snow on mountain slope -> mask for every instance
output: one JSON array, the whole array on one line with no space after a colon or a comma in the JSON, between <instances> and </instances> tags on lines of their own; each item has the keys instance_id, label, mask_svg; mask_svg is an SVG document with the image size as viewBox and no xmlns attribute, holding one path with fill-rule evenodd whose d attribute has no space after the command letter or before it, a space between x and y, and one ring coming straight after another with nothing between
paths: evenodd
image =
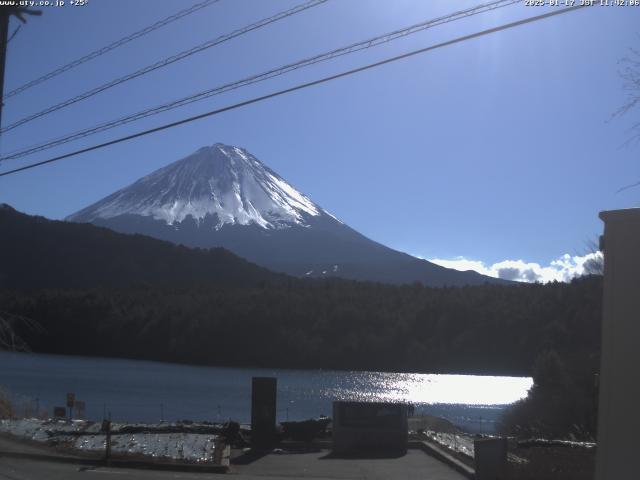
<instances>
[{"instance_id":1,"label":"snow on mountain slope","mask_svg":"<svg viewBox=\"0 0 640 480\"><path fill-rule=\"evenodd\" d=\"M330 214L319 207L244 149L218 143L209 147L203 147L193 154L156 171L140 179L133 184L86 208L68 217L67 220L90 222L100 219L107 219L126 214L139 215L165 221L169 225L182 222L190 215L197 223L208 215L216 215L218 220L215 228L219 229L225 225L247 225L254 224L266 229L286 228L292 225L306 226L306 218Z\"/></svg>"}]
</instances>

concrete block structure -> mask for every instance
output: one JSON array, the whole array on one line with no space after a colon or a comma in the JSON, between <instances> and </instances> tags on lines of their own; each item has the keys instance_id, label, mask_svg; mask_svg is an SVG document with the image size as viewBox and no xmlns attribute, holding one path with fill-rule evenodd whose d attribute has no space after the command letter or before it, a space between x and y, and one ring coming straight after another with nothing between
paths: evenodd
<instances>
[{"instance_id":1,"label":"concrete block structure","mask_svg":"<svg viewBox=\"0 0 640 480\"><path fill-rule=\"evenodd\" d=\"M599 217L604 221L605 229L602 245L605 261L600 386L598 416L598 441L596 459L596 480L638 478L635 465L639 457L638 433L640 429L640 417L638 411L640 401L640 208L602 212Z\"/></svg>"},{"instance_id":2,"label":"concrete block structure","mask_svg":"<svg viewBox=\"0 0 640 480\"><path fill-rule=\"evenodd\" d=\"M508 451L506 438L484 438L482 439L475 439L474 444L475 476L476 480L501 480L506 478L507 472L507 455Z\"/></svg>"},{"instance_id":3,"label":"concrete block structure","mask_svg":"<svg viewBox=\"0 0 640 480\"><path fill-rule=\"evenodd\" d=\"M408 406L404 404L373 402L355 402L335 401L333 405L333 452L340 454L346 454L358 452L372 452L386 454L401 454L406 453L408 445Z\"/></svg>"}]
</instances>

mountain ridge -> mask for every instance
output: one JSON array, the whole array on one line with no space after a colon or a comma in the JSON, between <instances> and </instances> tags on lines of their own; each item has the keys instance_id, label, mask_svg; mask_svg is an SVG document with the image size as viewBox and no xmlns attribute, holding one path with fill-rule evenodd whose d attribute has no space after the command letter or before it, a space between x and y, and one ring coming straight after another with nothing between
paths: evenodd
<instances>
[{"instance_id":1,"label":"mountain ridge","mask_svg":"<svg viewBox=\"0 0 640 480\"><path fill-rule=\"evenodd\" d=\"M146 286L188 286L198 284L216 284L227 287L254 287L266 284L286 284L290 277L272 272L249 262L222 248L206 249L193 249L138 234L128 235L94 225L52 220L19 212L7 204L0 204L0 288L15 289L119 287Z\"/></svg>"},{"instance_id":2,"label":"mountain ridge","mask_svg":"<svg viewBox=\"0 0 640 480\"><path fill-rule=\"evenodd\" d=\"M349 279L399 284L420 282L428 286L457 286L490 283L511 283L470 271L462 272L449 269L389 248L359 233L322 208L247 151L239 147L216 143L146 175L130 185L67 217L68 222L89 222L124 233L139 233L191 247L207 248L221 246L248 260L271 270L301 277L337 276Z\"/></svg>"}]
</instances>

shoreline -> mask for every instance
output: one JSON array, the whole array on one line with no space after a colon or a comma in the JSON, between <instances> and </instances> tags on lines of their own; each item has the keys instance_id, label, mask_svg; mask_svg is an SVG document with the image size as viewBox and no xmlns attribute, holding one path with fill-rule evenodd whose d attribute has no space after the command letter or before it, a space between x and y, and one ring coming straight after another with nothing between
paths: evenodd
<instances>
[{"instance_id":1,"label":"shoreline","mask_svg":"<svg viewBox=\"0 0 640 480\"><path fill-rule=\"evenodd\" d=\"M532 378L529 372L519 372L505 373L449 370L431 371L421 371L374 369L356 368L346 369L315 367L304 367L252 365L239 365L192 363L168 360L160 360L136 357L120 356L89 355L69 353L62 353L35 351L24 352L0 350L0 354L46 356L60 358L70 358L90 360L104 360L108 362L129 362L133 361L153 365L178 366L206 369L210 368L236 370L253 370L271 372L275 370L291 372L293 373L320 372L327 374L336 373L341 374L356 373L412 375L441 375L465 377L469 376L513 379Z\"/></svg>"}]
</instances>

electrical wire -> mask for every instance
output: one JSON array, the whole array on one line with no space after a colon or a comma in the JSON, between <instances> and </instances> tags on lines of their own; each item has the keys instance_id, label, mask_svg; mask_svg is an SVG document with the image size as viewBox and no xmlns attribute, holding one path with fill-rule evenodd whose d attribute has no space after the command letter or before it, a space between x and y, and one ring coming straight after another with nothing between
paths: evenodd
<instances>
[{"instance_id":1,"label":"electrical wire","mask_svg":"<svg viewBox=\"0 0 640 480\"><path fill-rule=\"evenodd\" d=\"M0 134L9 131L34 120L94 96L104 91L184 59L232 39L240 36L324 3L329 0L311 0L304 3L236 30L166 58L121 77L115 79L78 95L33 114L27 116L8 125L0 130Z\"/></svg>"},{"instance_id":2,"label":"electrical wire","mask_svg":"<svg viewBox=\"0 0 640 480\"><path fill-rule=\"evenodd\" d=\"M257 83L303 68L362 50L374 47L440 25L517 3L521 4L522 0L498 0L476 6L471 8L428 20L397 30L304 59L239 80L216 87L122 117L45 142L27 147L20 150L11 152L0 157L0 161L16 159L42 151L82 138L118 127L150 116L155 115L240 88Z\"/></svg>"},{"instance_id":3,"label":"electrical wire","mask_svg":"<svg viewBox=\"0 0 640 480\"><path fill-rule=\"evenodd\" d=\"M5 100L53 78L82 64L94 59L166 25L220 1L221 0L205 0L158 21L153 24L120 39L108 45L91 52L56 69L24 84L5 94L2 100Z\"/></svg>"},{"instance_id":4,"label":"electrical wire","mask_svg":"<svg viewBox=\"0 0 640 480\"><path fill-rule=\"evenodd\" d=\"M47 164L120 143L202 119L293 92L365 71L394 62L451 45L460 43L501 31L513 28L590 6L595 4L582 4L571 7L561 8L553 11L477 32L416 50L333 75L268 94L187 118L99 144L11 170L0 173L0 177L6 176Z\"/></svg>"}]
</instances>

